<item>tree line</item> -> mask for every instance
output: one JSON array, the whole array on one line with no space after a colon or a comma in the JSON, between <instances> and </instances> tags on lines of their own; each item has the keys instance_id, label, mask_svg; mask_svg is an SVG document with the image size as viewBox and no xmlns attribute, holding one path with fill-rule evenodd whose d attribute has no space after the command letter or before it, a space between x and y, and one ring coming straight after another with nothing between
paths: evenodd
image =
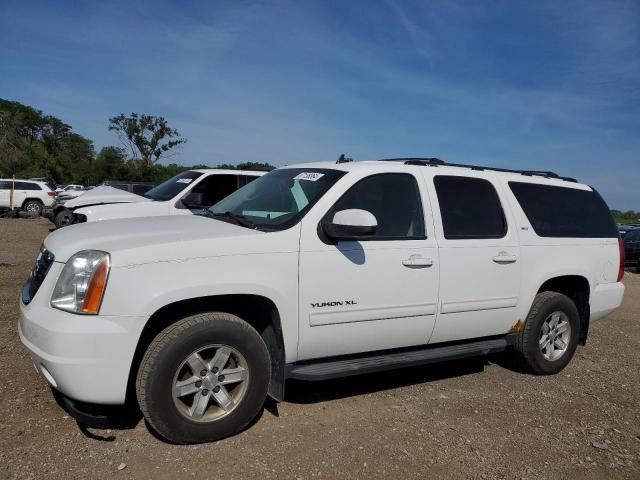
<instances>
[{"instance_id":1,"label":"tree line","mask_svg":"<svg viewBox=\"0 0 640 480\"><path fill-rule=\"evenodd\" d=\"M50 177L62 184L96 185L106 180L161 182L188 168L212 168L202 164L187 167L173 163L163 164L158 162L187 141L175 129L170 127L163 117L134 113L128 116L122 114L109 118L108 129L116 133L120 141L120 146L106 146L96 152L92 141L73 131L72 127L55 117L21 103L0 98L0 178L21 178ZM218 164L215 168L267 169L274 167L268 163L249 162L239 165Z\"/></svg>"},{"instance_id":2,"label":"tree line","mask_svg":"<svg viewBox=\"0 0 640 480\"><path fill-rule=\"evenodd\" d=\"M615 220L618 224L636 224L640 223L640 213L632 210L626 211L622 211L613 209L611 211L613 216Z\"/></svg>"}]
</instances>

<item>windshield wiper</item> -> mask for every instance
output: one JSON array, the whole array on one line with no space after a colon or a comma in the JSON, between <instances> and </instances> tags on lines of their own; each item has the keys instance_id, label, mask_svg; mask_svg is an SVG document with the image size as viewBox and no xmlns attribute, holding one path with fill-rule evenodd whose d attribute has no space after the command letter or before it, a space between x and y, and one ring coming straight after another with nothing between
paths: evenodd
<instances>
[{"instance_id":1,"label":"windshield wiper","mask_svg":"<svg viewBox=\"0 0 640 480\"><path fill-rule=\"evenodd\" d=\"M244 215L236 214L230 211L227 211L223 213L211 213L210 217L223 217L228 218L235 222L237 225L252 229L256 228L255 224L246 218Z\"/></svg>"}]
</instances>

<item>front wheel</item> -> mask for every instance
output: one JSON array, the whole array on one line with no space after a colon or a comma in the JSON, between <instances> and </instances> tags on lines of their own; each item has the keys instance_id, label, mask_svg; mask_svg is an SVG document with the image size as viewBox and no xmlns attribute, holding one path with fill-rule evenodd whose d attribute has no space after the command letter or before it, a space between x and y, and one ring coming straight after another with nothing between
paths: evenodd
<instances>
[{"instance_id":1,"label":"front wheel","mask_svg":"<svg viewBox=\"0 0 640 480\"><path fill-rule=\"evenodd\" d=\"M560 293L548 291L537 294L527 317L524 328L518 333L514 346L531 372L536 374L547 375L558 373L569 363L574 354L578 344L580 323L578 310L574 302L568 297Z\"/></svg>"},{"instance_id":2,"label":"front wheel","mask_svg":"<svg viewBox=\"0 0 640 480\"><path fill-rule=\"evenodd\" d=\"M65 226L71 225L73 222L73 214L71 210L65 208L61 211L55 215L54 223L57 228L61 228Z\"/></svg>"},{"instance_id":3,"label":"front wheel","mask_svg":"<svg viewBox=\"0 0 640 480\"><path fill-rule=\"evenodd\" d=\"M166 328L152 341L142 360L138 371L136 387L138 401L146 421L159 435L172 442L183 444L215 441L237 433L247 426L258 414L266 398L270 376L270 357L264 341L256 330L240 318L226 313L210 312L187 317Z\"/></svg>"}]
</instances>

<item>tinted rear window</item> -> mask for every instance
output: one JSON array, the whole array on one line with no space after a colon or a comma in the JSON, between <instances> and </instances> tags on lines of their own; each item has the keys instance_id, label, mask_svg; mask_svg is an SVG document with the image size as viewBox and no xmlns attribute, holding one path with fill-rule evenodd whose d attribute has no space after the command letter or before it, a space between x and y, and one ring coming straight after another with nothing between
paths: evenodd
<instances>
[{"instance_id":1,"label":"tinted rear window","mask_svg":"<svg viewBox=\"0 0 640 480\"><path fill-rule=\"evenodd\" d=\"M500 238L506 234L507 228L505 218L497 192L491 183L485 179L459 176L435 176L434 181L442 218L445 239L467 239Z\"/></svg>"},{"instance_id":2,"label":"tinted rear window","mask_svg":"<svg viewBox=\"0 0 640 480\"><path fill-rule=\"evenodd\" d=\"M15 184L15 189L18 190L30 190L34 191L38 190L42 190L42 188L37 184L28 182L24 182L16 181Z\"/></svg>"},{"instance_id":3,"label":"tinted rear window","mask_svg":"<svg viewBox=\"0 0 640 480\"><path fill-rule=\"evenodd\" d=\"M614 238L618 237L618 229L606 204L597 192L564 187L516 182L509 182L510 187L536 233L542 237Z\"/></svg>"}]
</instances>

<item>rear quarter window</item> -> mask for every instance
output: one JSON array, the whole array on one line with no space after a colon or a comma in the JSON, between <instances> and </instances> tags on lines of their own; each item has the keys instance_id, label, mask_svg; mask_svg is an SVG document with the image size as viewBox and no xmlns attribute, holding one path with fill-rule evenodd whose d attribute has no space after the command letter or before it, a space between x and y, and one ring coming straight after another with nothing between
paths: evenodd
<instances>
[{"instance_id":1,"label":"rear quarter window","mask_svg":"<svg viewBox=\"0 0 640 480\"><path fill-rule=\"evenodd\" d=\"M42 189L39 184L28 182L18 182L18 180L15 184L15 189L18 190L24 190L35 191L42 190Z\"/></svg>"},{"instance_id":2,"label":"rear quarter window","mask_svg":"<svg viewBox=\"0 0 640 480\"><path fill-rule=\"evenodd\" d=\"M596 191L519 182L509 182L509 186L532 226L536 234L542 237L613 238L618 238L618 230L609 209L604 201Z\"/></svg>"}]
</instances>

